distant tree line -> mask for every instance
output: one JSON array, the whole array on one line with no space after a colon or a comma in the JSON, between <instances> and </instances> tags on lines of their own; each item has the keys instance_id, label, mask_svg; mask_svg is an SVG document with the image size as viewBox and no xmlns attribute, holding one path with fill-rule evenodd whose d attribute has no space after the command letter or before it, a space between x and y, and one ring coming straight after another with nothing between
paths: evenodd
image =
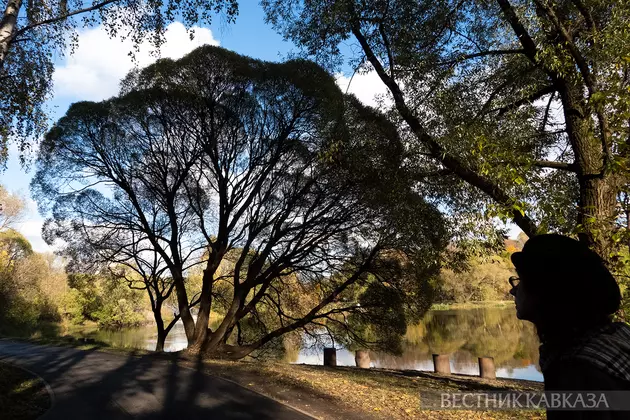
<instances>
[{"instance_id":1,"label":"distant tree line","mask_svg":"<svg viewBox=\"0 0 630 420\"><path fill-rule=\"evenodd\" d=\"M510 260L510 255L514 252L520 251L527 240L527 236L522 233L515 239L506 239L502 252L483 256L472 256L465 261L465 266L454 269L446 267L441 270L434 283L434 303L460 303L492 301L514 300L509 292L511 287L508 281L509 277L517 275Z\"/></svg>"},{"instance_id":2,"label":"distant tree line","mask_svg":"<svg viewBox=\"0 0 630 420\"><path fill-rule=\"evenodd\" d=\"M64 262L51 253L36 253L27 239L14 229L23 216L25 209L25 202L20 196L8 192L4 187L0 186L0 202L3 206L0 219L0 333L23 335L34 329L43 322L59 322L66 321L77 324L92 320L102 326L117 327L137 325L148 321L144 313L149 309L144 295L140 292L134 291L112 276L95 276L88 274L79 274L67 275Z\"/></svg>"}]
</instances>

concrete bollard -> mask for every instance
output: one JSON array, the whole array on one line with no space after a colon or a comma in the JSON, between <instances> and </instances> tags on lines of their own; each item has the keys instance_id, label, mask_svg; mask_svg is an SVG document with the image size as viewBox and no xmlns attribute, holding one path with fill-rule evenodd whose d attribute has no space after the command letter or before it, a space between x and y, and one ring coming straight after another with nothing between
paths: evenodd
<instances>
[{"instance_id":1,"label":"concrete bollard","mask_svg":"<svg viewBox=\"0 0 630 420\"><path fill-rule=\"evenodd\" d=\"M336 365L336 349L334 348L324 348L324 366L330 366L335 367Z\"/></svg>"},{"instance_id":2,"label":"concrete bollard","mask_svg":"<svg viewBox=\"0 0 630 420\"><path fill-rule=\"evenodd\" d=\"M479 357L478 359L480 375L481 378L490 379L496 379L496 371L493 357Z\"/></svg>"},{"instance_id":3,"label":"concrete bollard","mask_svg":"<svg viewBox=\"0 0 630 420\"><path fill-rule=\"evenodd\" d=\"M360 368L370 368L370 358L369 351L365 350L357 350L355 354L355 358L356 366Z\"/></svg>"},{"instance_id":4,"label":"concrete bollard","mask_svg":"<svg viewBox=\"0 0 630 420\"><path fill-rule=\"evenodd\" d=\"M447 375L451 373L449 355L445 354L440 355L438 354L433 354L434 372L436 373L447 374Z\"/></svg>"}]
</instances>

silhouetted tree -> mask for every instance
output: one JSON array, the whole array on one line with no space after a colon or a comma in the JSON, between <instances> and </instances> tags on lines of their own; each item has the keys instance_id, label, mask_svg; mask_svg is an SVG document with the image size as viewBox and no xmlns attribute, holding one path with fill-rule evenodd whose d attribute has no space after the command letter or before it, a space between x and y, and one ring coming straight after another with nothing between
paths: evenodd
<instances>
[{"instance_id":1,"label":"silhouetted tree","mask_svg":"<svg viewBox=\"0 0 630 420\"><path fill-rule=\"evenodd\" d=\"M148 113L145 120L135 120L142 103L149 107L150 98L133 95L124 100L101 103L79 103L72 106L68 113L48 135L42 145L37 172L33 181L33 188L42 206L52 210L52 218L46 221L44 228L44 238L51 243L58 239L62 241L60 252L68 256L76 268L70 267L70 271L89 271L90 264L107 263L134 265L144 252L155 252L160 261L158 265L137 268L161 273L165 265L178 296L179 315L182 319L188 336L191 340L194 332L194 322L189 310L190 304L184 282L184 274L188 268L199 263L198 258L205 248L204 240L196 235L195 214L184 191L183 183L194 161L194 157L188 154L187 145L178 140L177 133L155 137L151 131L156 124L156 119ZM157 295L170 293L170 286L160 292L155 288ZM72 193L57 195L62 191L72 191Z\"/></svg>"},{"instance_id":2,"label":"silhouetted tree","mask_svg":"<svg viewBox=\"0 0 630 420\"><path fill-rule=\"evenodd\" d=\"M130 230L130 240L126 241L126 246L111 247L107 253L100 252L105 258L110 274L117 280L126 282L131 289L145 290L149 298L151 308L156 324L157 334L156 351L160 352L164 350L164 346L167 335L180 318L180 314L176 312L166 326L162 316L162 309L170 297L175 285L166 265L160 255L147 239L138 238L136 233ZM198 299L190 303L188 307L193 307L198 303Z\"/></svg>"},{"instance_id":3,"label":"silhouetted tree","mask_svg":"<svg viewBox=\"0 0 630 420\"><path fill-rule=\"evenodd\" d=\"M163 351L165 339L171 329L180 318L180 313L175 313L173 319L165 326L162 314L163 305L170 297L175 285L169 269L158 249L165 255L170 255L170 249L159 240L157 249L144 233L134 224L138 221L132 217L123 217L124 210L133 207L123 194L109 203L112 207L107 210L99 205L98 201L104 199L94 194L91 198L83 197L58 203L56 211L64 215L47 221L44 228L44 238L51 242L61 239L60 248L55 252L68 258L67 272L74 274L92 273L123 282L132 289L146 291L149 299L157 330L157 340L156 351ZM165 217L157 212L146 211L142 216L150 218L151 234L155 237L163 234L158 217ZM72 212L76 218L70 221L65 216L68 212ZM191 307L198 303L198 299L186 306ZM187 265L189 258L185 258L183 263ZM107 205L104 200L99 204ZM189 267L183 266L182 271Z\"/></svg>"},{"instance_id":4,"label":"silhouetted tree","mask_svg":"<svg viewBox=\"0 0 630 420\"><path fill-rule=\"evenodd\" d=\"M43 141L33 188L44 208L52 209L52 224L73 223L79 231L100 230L105 238L108 226L118 228L118 220L145 236L171 272L191 351L232 358L241 358L284 334L303 329L315 332L331 325L345 325L348 314L372 312L385 304L404 313L427 307L423 294L427 280L437 272L446 239L446 226L437 209L423 200L412 188L403 168L406 162L398 132L384 117L341 93L332 76L310 61L295 60L280 64L257 61L214 47L201 47L178 61L162 60L144 70L131 73L123 83L124 96L100 103L75 103ZM183 278L193 255L202 256L201 249L206 249L198 318L193 325ZM238 255L228 279L216 271L227 254L236 249ZM377 285L396 297L384 302L362 296ZM222 309L223 319L214 331L208 327L209 315L214 305ZM290 302L300 293L315 298L296 305ZM363 317L376 324L378 317ZM216 292L222 286L228 293ZM112 243L123 243L112 236Z\"/></svg>"}]
</instances>

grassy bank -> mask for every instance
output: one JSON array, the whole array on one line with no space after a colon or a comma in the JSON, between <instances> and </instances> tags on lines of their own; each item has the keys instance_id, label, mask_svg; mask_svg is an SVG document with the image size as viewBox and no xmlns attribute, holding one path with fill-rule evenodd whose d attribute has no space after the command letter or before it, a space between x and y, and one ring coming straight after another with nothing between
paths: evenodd
<instances>
[{"instance_id":1,"label":"grassy bank","mask_svg":"<svg viewBox=\"0 0 630 420\"><path fill-rule=\"evenodd\" d=\"M513 380L482 380L473 376L459 375L443 376L427 372L377 369L360 369L352 367L326 368L322 366L304 365L291 365L268 362L232 362L211 360L204 362L205 368L211 373L234 381L242 385L304 410L320 418L343 419L410 419L414 418L431 419L544 419L545 413L538 411L505 411L421 410L421 397L422 393L451 392L470 392L495 390L505 391L509 390L542 391L542 383Z\"/></svg>"},{"instance_id":2,"label":"grassy bank","mask_svg":"<svg viewBox=\"0 0 630 420\"><path fill-rule=\"evenodd\" d=\"M508 308L514 306L514 300L508 300L506 301L484 301L476 302L454 303L436 303L431 306L430 310L436 311L441 310L455 310L464 309L487 308Z\"/></svg>"},{"instance_id":3,"label":"grassy bank","mask_svg":"<svg viewBox=\"0 0 630 420\"><path fill-rule=\"evenodd\" d=\"M3 337L9 339L22 341L40 345L47 345L61 347L71 347L80 350L93 350L119 354L132 354L138 356L148 355L152 354L159 355L159 353L142 349L131 347L115 347L103 342L88 338L82 339L67 335L66 336L56 337L27 337L27 338L12 336L14 337Z\"/></svg>"},{"instance_id":4,"label":"grassy bank","mask_svg":"<svg viewBox=\"0 0 630 420\"><path fill-rule=\"evenodd\" d=\"M77 332L88 332L95 331L99 328L96 322L87 321L82 324L76 324L65 319L59 322L45 321L36 323L38 324L27 326L19 326L8 324L4 324L0 326L0 337L13 337L23 339L37 338L48 339L54 339L59 336L70 335Z\"/></svg>"},{"instance_id":5,"label":"grassy bank","mask_svg":"<svg viewBox=\"0 0 630 420\"><path fill-rule=\"evenodd\" d=\"M51 401L43 381L39 378L24 370L17 367L0 362L0 418L19 420L35 419L41 416L50 407Z\"/></svg>"}]
</instances>

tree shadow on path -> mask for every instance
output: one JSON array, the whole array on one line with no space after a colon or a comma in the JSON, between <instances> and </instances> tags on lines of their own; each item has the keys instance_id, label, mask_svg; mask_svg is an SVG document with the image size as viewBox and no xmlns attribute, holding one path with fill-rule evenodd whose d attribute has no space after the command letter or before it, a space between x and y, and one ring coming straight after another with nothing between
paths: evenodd
<instances>
[{"instance_id":1,"label":"tree shadow on path","mask_svg":"<svg viewBox=\"0 0 630 420\"><path fill-rule=\"evenodd\" d=\"M20 350L22 354L12 355L21 364L41 375L53 387L56 402L52 410L44 416L44 420L59 419L117 419L121 418L156 419L199 418L226 419L290 419L311 418L282 404L228 381L203 373L203 362L198 358L193 367L182 367L184 360L181 354L163 356L153 355L138 355L133 352L125 356L116 354L24 344Z\"/></svg>"}]
</instances>

